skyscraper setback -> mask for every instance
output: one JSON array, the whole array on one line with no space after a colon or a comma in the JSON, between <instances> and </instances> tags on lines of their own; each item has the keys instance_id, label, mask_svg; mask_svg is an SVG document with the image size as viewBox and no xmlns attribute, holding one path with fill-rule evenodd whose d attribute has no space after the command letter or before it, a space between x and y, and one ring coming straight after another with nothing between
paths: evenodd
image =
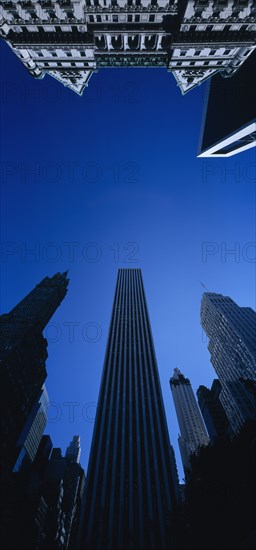
<instances>
[{"instance_id":1,"label":"skyscraper setback","mask_svg":"<svg viewBox=\"0 0 256 550\"><path fill-rule=\"evenodd\" d=\"M185 378L179 369L175 367L173 376L170 380L170 386L173 398L177 416L181 434L178 439L182 461L185 473L190 469L190 455L197 452L201 445L208 445L209 441L209 438L202 419L199 408L196 401L194 393L188 378Z\"/></svg>"},{"instance_id":2,"label":"skyscraper setback","mask_svg":"<svg viewBox=\"0 0 256 550\"><path fill-rule=\"evenodd\" d=\"M220 381L222 388L220 394L220 398L233 430L237 433L247 419L256 418L255 388L256 376L256 313L250 307L240 307L229 297L214 293L203 293L201 305L201 324L209 338L208 348L211 355L211 361Z\"/></svg>"},{"instance_id":3,"label":"skyscraper setback","mask_svg":"<svg viewBox=\"0 0 256 550\"><path fill-rule=\"evenodd\" d=\"M150 324L141 272L139 269L120 269L118 275L97 410L88 469L84 521L81 548L109 550L113 549L120 550L167 549L172 548L172 523L178 492L178 485L170 445Z\"/></svg>"}]
</instances>

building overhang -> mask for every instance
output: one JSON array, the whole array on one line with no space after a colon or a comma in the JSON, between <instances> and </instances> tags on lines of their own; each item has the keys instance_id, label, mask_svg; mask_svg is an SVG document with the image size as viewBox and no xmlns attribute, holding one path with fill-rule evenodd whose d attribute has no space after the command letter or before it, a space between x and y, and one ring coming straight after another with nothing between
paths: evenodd
<instances>
[{"instance_id":1,"label":"building overhang","mask_svg":"<svg viewBox=\"0 0 256 550\"><path fill-rule=\"evenodd\" d=\"M225 157L229 157L249 149L256 146L256 119L234 133L217 142L198 154L196 158L206 158Z\"/></svg>"}]
</instances>

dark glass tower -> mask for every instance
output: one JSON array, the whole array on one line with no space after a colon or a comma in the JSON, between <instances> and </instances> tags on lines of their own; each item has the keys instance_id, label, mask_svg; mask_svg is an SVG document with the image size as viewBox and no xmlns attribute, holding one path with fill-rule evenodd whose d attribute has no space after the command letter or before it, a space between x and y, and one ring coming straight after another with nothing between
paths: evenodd
<instances>
[{"instance_id":1,"label":"dark glass tower","mask_svg":"<svg viewBox=\"0 0 256 550\"><path fill-rule=\"evenodd\" d=\"M41 391L47 375L45 362L47 357L47 341L43 336L42 332L66 294L68 285L67 272L62 274L58 273L51 277L46 277L16 306L9 313L0 316L0 325L1 337L0 342L1 364L1 388L2 392L1 409L1 461L3 475L11 471L18 457L20 450L18 439L28 419Z\"/></svg>"},{"instance_id":2,"label":"dark glass tower","mask_svg":"<svg viewBox=\"0 0 256 550\"><path fill-rule=\"evenodd\" d=\"M177 495L177 480L173 463L152 336L141 272L139 269L120 269L118 275L96 417L88 470L84 522L82 539L79 549L118 550L172 549L172 521Z\"/></svg>"},{"instance_id":3,"label":"dark glass tower","mask_svg":"<svg viewBox=\"0 0 256 550\"><path fill-rule=\"evenodd\" d=\"M211 441L215 442L214 441L219 438L224 438L229 436L232 432L228 419L219 397L222 389L220 382L217 378L213 382L211 389L209 389L201 384L197 391L198 402L210 437Z\"/></svg>"}]
</instances>

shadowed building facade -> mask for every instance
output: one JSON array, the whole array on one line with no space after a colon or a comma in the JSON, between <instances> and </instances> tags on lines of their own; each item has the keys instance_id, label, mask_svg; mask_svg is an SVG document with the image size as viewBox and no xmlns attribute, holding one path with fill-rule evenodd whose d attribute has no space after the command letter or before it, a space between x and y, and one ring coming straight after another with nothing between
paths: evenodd
<instances>
[{"instance_id":1,"label":"shadowed building facade","mask_svg":"<svg viewBox=\"0 0 256 550\"><path fill-rule=\"evenodd\" d=\"M139 269L120 269L118 275L98 404L88 469L83 530L79 548L83 549L121 550L168 549L172 548L172 520L178 493L178 482L170 446L169 438L150 324L141 272Z\"/></svg>"},{"instance_id":2,"label":"shadowed building facade","mask_svg":"<svg viewBox=\"0 0 256 550\"><path fill-rule=\"evenodd\" d=\"M46 406L40 401L42 393L46 394L43 386L47 376L46 368L47 350L47 342L42 333L44 329L66 294L68 285L67 272L62 274L58 273L51 277L46 277L17 305L7 314L3 314L0 318L1 337L0 341L2 397L1 410L1 463L3 476L12 471L23 447L32 461L37 449L35 442L35 432L37 432L37 446L45 426Z\"/></svg>"},{"instance_id":3,"label":"shadowed building facade","mask_svg":"<svg viewBox=\"0 0 256 550\"><path fill-rule=\"evenodd\" d=\"M255 85L256 59L256 48L240 69L231 79L227 78L223 79L219 75L215 75L208 83L205 96L205 110L202 122L199 157L228 157L256 146L256 102L255 98L256 94Z\"/></svg>"},{"instance_id":4,"label":"shadowed building facade","mask_svg":"<svg viewBox=\"0 0 256 550\"><path fill-rule=\"evenodd\" d=\"M202 385L200 385L197 391L197 395L199 406L207 428L210 438L212 442L219 438L224 438L229 436L232 434L232 430L226 414L219 397L221 392L221 385L219 379L214 379L211 389L208 388Z\"/></svg>"}]
</instances>

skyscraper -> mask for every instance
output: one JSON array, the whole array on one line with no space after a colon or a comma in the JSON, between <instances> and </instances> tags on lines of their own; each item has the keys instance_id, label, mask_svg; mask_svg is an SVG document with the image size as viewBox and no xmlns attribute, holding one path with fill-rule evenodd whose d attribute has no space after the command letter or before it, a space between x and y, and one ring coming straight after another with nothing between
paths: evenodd
<instances>
[{"instance_id":1,"label":"skyscraper","mask_svg":"<svg viewBox=\"0 0 256 550\"><path fill-rule=\"evenodd\" d=\"M214 379L211 389L208 389L207 387L200 385L197 391L198 402L211 440L214 442L218 438L222 438L231 435L232 431L226 414L219 397L221 390L221 385L218 379Z\"/></svg>"},{"instance_id":2,"label":"skyscraper","mask_svg":"<svg viewBox=\"0 0 256 550\"><path fill-rule=\"evenodd\" d=\"M172 522L177 496L177 482L170 445L151 330L141 272L139 269L120 269L118 275L97 410L88 469L83 533L80 548L100 550L121 550L168 549L172 548Z\"/></svg>"},{"instance_id":3,"label":"skyscraper","mask_svg":"<svg viewBox=\"0 0 256 550\"><path fill-rule=\"evenodd\" d=\"M73 462L79 463L80 459L81 451L80 440L80 436L73 436L73 438L66 450L65 457L67 459Z\"/></svg>"},{"instance_id":4,"label":"skyscraper","mask_svg":"<svg viewBox=\"0 0 256 550\"><path fill-rule=\"evenodd\" d=\"M256 380L256 313L249 307L240 307L229 297L213 293L203 293L201 305L201 324L209 338L208 348L211 355L211 361L220 381L222 387L220 398L233 429L237 433L245 421L250 418L256 418L256 409L254 388Z\"/></svg>"},{"instance_id":5,"label":"skyscraper","mask_svg":"<svg viewBox=\"0 0 256 550\"><path fill-rule=\"evenodd\" d=\"M231 79L227 78L221 78L220 75L216 75L209 81L205 99L206 103L205 115L202 122L201 141L200 146L199 157L228 157L256 146L256 108L255 93L256 48L237 73Z\"/></svg>"},{"instance_id":6,"label":"skyscraper","mask_svg":"<svg viewBox=\"0 0 256 550\"><path fill-rule=\"evenodd\" d=\"M47 375L45 362L47 357L47 342L42 333L47 324L66 294L68 285L67 272L62 274L58 273L51 278L46 277L16 306L9 313L0 316L1 339L0 344L1 362L2 398L1 418L2 456L2 470L11 471L17 460L20 450L19 438L33 408L38 401L40 393Z\"/></svg>"},{"instance_id":7,"label":"skyscraper","mask_svg":"<svg viewBox=\"0 0 256 550\"><path fill-rule=\"evenodd\" d=\"M201 445L208 445L209 440L195 396L188 377L186 379L179 369L175 367L173 376L170 380L170 386L172 393L180 430L181 433L178 439L184 471L185 473L190 467L190 455L197 452Z\"/></svg>"},{"instance_id":8,"label":"skyscraper","mask_svg":"<svg viewBox=\"0 0 256 550\"><path fill-rule=\"evenodd\" d=\"M49 404L49 399L45 385L44 384L38 399L35 402L17 442L16 446L19 450L19 454L13 469L14 472L19 471L21 467L31 464L34 460L45 428L47 423L47 415Z\"/></svg>"},{"instance_id":9,"label":"skyscraper","mask_svg":"<svg viewBox=\"0 0 256 550\"><path fill-rule=\"evenodd\" d=\"M0 34L32 75L40 79L48 74L81 95L92 74L102 67L163 67L172 72L182 93L186 93L205 80L220 71L224 76L231 76L244 61L255 47L255 18L256 10L254 0L219 0L34 0L2 0L0 8Z\"/></svg>"},{"instance_id":10,"label":"skyscraper","mask_svg":"<svg viewBox=\"0 0 256 550\"><path fill-rule=\"evenodd\" d=\"M60 448L52 448L52 442L49 436L43 436L38 446L37 452L33 462L27 463L25 467L18 470L9 477L8 482L4 489L4 494L1 490L1 539L2 547L6 550L68 550L75 549L81 504L84 490L84 471L77 460L78 454L63 458ZM80 443L76 435L72 442Z\"/></svg>"}]
</instances>

